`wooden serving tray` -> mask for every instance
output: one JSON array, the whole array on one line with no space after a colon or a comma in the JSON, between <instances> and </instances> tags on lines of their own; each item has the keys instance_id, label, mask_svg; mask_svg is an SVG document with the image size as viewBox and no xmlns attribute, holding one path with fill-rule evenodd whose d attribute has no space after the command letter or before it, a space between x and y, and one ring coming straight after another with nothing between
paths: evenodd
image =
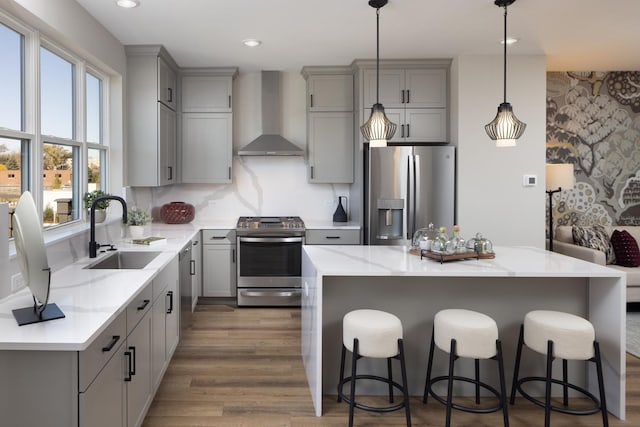
<instances>
[{"instance_id":1,"label":"wooden serving tray","mask_svg":"<svg viewBox=\"0 0 640 427\"><path fill-rule=\"evenodd\" d=\"M450 261L466 259L491 259L495 258L495 253L480 254L473 251L469 251L465 253L457 254L446 254L436 253L431 251L414 249L410 249L410 253L415 255L419 255L421 258L425 257L436 260L440 261L441 263Z\"/></svg>"}]
</instances>

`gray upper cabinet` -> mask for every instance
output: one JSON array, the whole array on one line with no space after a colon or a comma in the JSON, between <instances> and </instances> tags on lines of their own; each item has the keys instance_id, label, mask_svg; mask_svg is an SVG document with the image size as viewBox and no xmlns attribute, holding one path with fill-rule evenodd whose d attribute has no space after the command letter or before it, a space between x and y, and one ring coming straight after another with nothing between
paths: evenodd
<instances>
[{"instance_id":1,"label":"gray upper cabinet","mask_svg":"<svg viewBox=\"0 0 640 427\"><path fill-rule=\"evenodd\" d=\"M366 60L355 61L353 65L359 80L359 96L360 120L364 123L369 117L372 105L378 100L383 104L388 118L398 126L396 133L390 142L405 143L422 143L426 142L445 143L449 141L448 129L449 111L448 105L450 60L381 60L379 79L379 94L377 94L377 75L374 61Z\"/></svg>"},{"instance_id":2,"label":"gray upper cabinet","mask_svg":"<svg viewBox=\"0 0 640 427\"><path fill-rule=\"evenodd\" d=\"M237 68L208 68L206 69L184 69L180 71L181 117L181 136L180 145L181 183L232 183L233 128L232 99L233 81L238 72Z\"/></svg>"},{"instance_id":3,"label":"gray upper cabinet","mask_svg":"<svg viewBox=\"0 0 640 427\"><path fill-rule=\"evenodd\" d=\"M303 67L302 73L307 83L307 136L308 176L309 182L316 183L354 183L354 126L353 103L353 71L348 67Z\"/></svg>"},{"instance_id":4,"label":"gray upper cabinet","mask_svg":"<svg viewBox=\"0 0 640 427\"><path fill-rule=\"evenodd\" d=\"M158 100L170 108L175 111L177 103L177 83L176 72L163 57L159 56L158 59Z\"/></svg>"},{"instance_id":5,"label":"gray upper cabinet","mask_svg":"<svg viewBox=\"0 0 640 427\"><path fill-rule=\"evenodd\" d=\"M127 56L126 100L127 104L127 138L125 162L126 166L126 186L161 186L177 182L176 146L177 138L176 129L177 125L176 110L177 97L176 82L177 65L163 47L158 45L134 45L125 47Z\"/></svg>"}]
</instances>

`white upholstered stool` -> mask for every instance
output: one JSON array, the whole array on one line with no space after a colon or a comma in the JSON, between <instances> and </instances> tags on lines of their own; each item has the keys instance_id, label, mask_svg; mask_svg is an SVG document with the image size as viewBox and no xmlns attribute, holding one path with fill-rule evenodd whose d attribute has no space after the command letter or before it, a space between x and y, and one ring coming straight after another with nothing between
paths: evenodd
<instances>
[{"instance_id":1,"label":"white upholstered stool","mask_svg":"<svg viewBox=\"0 0 640 427\"><path fill-rule=\"evenodd\" d=\"M340 370L340 379L338 385L338 401L344 400L350 405L349 414L349 426L353 426L353 418L354 408L376 412L388 412L405 408L407 422L407 426L411 425L409 401L403 345L403 333L401 321L395 315L379 310L362 309L352 311L346 314L343 319L343 341ZM393 387L397 388L403 395L403 402L394 405L385 407L374 407L357 403L355 399L355 391L356 381L361 379L381 381L388 385L390 403L393 403ZM387 359L388 378L371 375L357 375L356 371L358 359L363 357ZM393 380L391 359L397 359L400 363L402 379L402 386ZM351 377L344 378L344 373L346 350L352 351ZM343 385L350 381L350 395L346 397L342 391Z\"/></svg>"},{"instance_id":2,"label":"white upholstered stool","mask_svg":"<svg viewBox=\"0 0 640 427\"><path fill-rule=\"evenodd\" d=\"M588 415L601 412L604 426L608 426L608 422L599 345L595 338L595 332L592 325L587 319L571 314L557 311L537 310L526 314L523 324L520 330L510 402L514 405L516 389L524 397L537 405L545 408L545 427L550 426L550 412L554 411L576 415ZM595 362L600 398L596 398L593 394L583 388L568 382L567 360L581 360ZM546 377L531 377L519 378L519 369L523 344L536 352L547 356L546 371ZM582 410L572 409L568 406L568 388L570 388L584 395L594 403L594 407ZM522 385L532 381L545 382L545 397L544 401L535 398L523 390ZM551 405L551 392L552 384L557 384L563 387L563 407ZM555 357L563 360L563 380L552 379L552 364Z\"/></svg>"},{"instance_id":3,"label":"white upholstered stool","mask_svg":"<svg viewBox=\"0 0 640 427\"><path fill-rule=\"evenodd\" d=\"M505 427L509 425L506 401L506 391L501 344L498 335L497 323L490 317L478 312L462 309L448 309L440 311L435 315L423 399L426 404L429 393L438 401L446 405L446 427L450 426L452 409L457 409L465 412L478 413L487 413L502 410ZM454 404L452 393L454 380L475 384L475 404L480 405L480 388L487 390L498 398L498 405L489 408L481 407L471 407ZM495 359L498 363L498 370L500 381L500 391L487 384L479 380L479 359ZM449 354L449 368L448 375L431 378L435 346ZM458 357L475 359L475 378L473 379L454 375L454 364ZM433 385L438 382L447 380L447 395L445 399L433 392Z\"/></svg>"}]
</instances>

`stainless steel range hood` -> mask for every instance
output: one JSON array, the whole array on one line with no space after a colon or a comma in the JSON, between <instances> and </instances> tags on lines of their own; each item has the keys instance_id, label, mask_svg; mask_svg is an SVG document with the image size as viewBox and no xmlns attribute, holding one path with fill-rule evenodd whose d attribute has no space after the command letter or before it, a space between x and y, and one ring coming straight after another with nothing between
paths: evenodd
<instances>
[{"instance_id":1,"label":"stainless steel range hood","mask_svg":"<svg viewBox=\"0 0 640 427\"><path fill-rule=\"evenodd\" d=\"M280 135L281 108L280 95L280 73L277 71L261 71L261 101L262 134L250 143L245 146L238 151L238 155L245 156L300 156L304 155L304 150L299 147Z\"/></svg>"}]
</instances>

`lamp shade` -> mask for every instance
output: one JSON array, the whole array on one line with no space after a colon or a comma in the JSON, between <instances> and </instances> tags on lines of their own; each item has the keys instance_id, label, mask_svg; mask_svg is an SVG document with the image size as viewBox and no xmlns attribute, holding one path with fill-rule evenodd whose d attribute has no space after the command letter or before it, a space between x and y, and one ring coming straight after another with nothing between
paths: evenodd
<instances>
[{"instance_id":1,"label":"lamp shade","mask_svg":"<svg viewBox=\"0 0 640 427\"><path fill-rule=\"evenodd\" d=\"M573 188L575 183L574 174L574 169L573 164L546 164L546 191L552 191L562 189L564 190Z\"/></svg>"},{"instance_id":2,"label":"lamp shade","mask_svg":"<svg viewBox=\"0 0 640 427\"><path fill-rule=\"evenodd\" d=\"M485 127L486 132L491 139L496 141L496 147L507 147L516 146L516 140L521 137L525 130L526 124L517 119L513 112L511 104L507 102L504 102L499 105L496 117L488 124Z\"/></svg>"},{"instance_id":3,"label":"lamp shade","mask_svg":"<svg viewBox=\"0 0 640 427\"><path fill-rule=\"evenodd\" d=\"M394 137L397 126L396 124L389 121L385 114L383 104L375 103L372 108L370 118L365 124L360 127L361 132L365 140L369 142L369 147L383 147L387 146L387 141Z\"/></svg>"}]
</instances>

